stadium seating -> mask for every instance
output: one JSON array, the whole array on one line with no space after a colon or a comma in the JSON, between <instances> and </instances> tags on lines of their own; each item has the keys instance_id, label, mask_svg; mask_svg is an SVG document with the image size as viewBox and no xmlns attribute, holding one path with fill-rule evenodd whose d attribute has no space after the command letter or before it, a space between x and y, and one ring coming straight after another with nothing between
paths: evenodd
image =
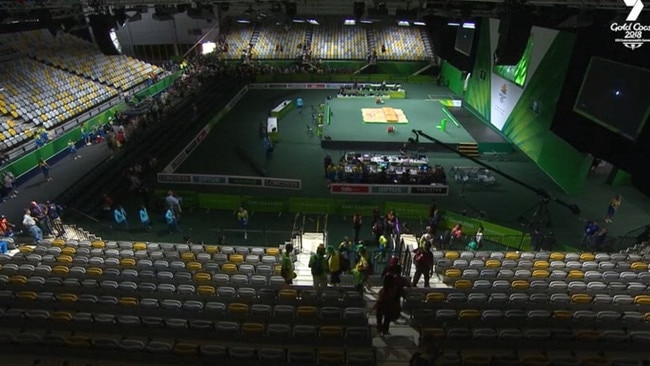
<instances>
[{"instance_id":1,"label":"stadium seating","mask_svg":"<svg viewBox=\"0 0 650 366\"><path fill-rule=\"evenodd\" d=\"M290 28L284 28L279 26L265 25L259 27L259 38L255 44L254 48L259 59L295 59L302 55L302 51L298 46L305 43L305 25L295 24ZM275 46L282 45L283 51L278 53Z\"/></svg>"},{"instance_id":2,"label":"stadium seating","mask_svg":"<svg viewBox=\"0 0 650 366\"><path fill-rule=\"evenodd\" d=\"M425 40L421 35L422 30L418 27L379 26L372 29L376 39L378 58L380 60L402 61L411 60L425 60L433 56L426 51L430 48L425 46ZM386 47L386 52L381 52L382 45Z\"/></svg>"},{"instance_id":3,"label":"stadium seating","mask_svg":"<svg viewBox=\"0 0 650 366\"><path fill-rule=\"evenodd\" d=\"M362 294L345 287L330 289L319 295L309 287L284 288L282 278L277 276L279 259L277 248L213 246L119 241L80 241L55 239L42 241L38 245L23 247L17 255L0 255L0 317L4 326L0 333L0 343L14 346L41 345L56 349L89 348L99 352L110 350L136 353L210 357L226 360L276 361L280 364L288 362L329 363L367 365L376 363ZM195 339L210 339L209 343L196 343Z\"/></svg>"},{"instance_id":4,"label":"stadium seating","mask_svg":"<svg viewBox=\"0 0 650 366\"><path fill-rule=\"evenodd\" d=\"M148 79L153 74L159 74L162 70L157 67L123 55L115 56L107 56L103 54L90 43L66 33L59 32L55 38L46 30L36 30L6 35L0 39L4 43L39 61L46 63L55 67L113 87L122 90L126 90Z\"/></svg>"},{"instance_id":5,"label":"stadium seating","mask_svg":"<svg viewBox=\"0 0 650 366\"><path fill-rule=\"evenodd\" d=\"M311 44L312 56L316 58L325 59L340 59L344 60L353 59L366 59L369 51L368 48L365 28L331 24L324 26L319 26L314 28Z\"/></svg>"},{"instance_id":6,"label":"stadium seating","mask_svg":"<svg viewBox=\"0 0 650 366\"><path fill-rule=\"evenodd\" d=\"M253 28L249 26L244 25L240 26L238 25L228 31L229 32L225 35L228 46L228 52L223 54L223 57L227 59L241 59L243 50L248 50L251 39L253 32Z\"/></svg>"}]
</instances>

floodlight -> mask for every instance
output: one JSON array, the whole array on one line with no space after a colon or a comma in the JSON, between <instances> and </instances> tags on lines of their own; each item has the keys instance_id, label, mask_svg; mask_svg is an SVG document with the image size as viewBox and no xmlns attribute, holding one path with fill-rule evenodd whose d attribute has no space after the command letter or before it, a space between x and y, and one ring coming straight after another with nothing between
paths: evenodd
<instances>
[{"instance_id":1,"label":"floodlight","mask_svg":"<svg viewBox=\"0 0 650 366\"><path fill-rule=\"evenodd\" d=\"M344 25L356 25L356 21L353 19L345 19L344 21Z\"/></svg>"},{"instance_id":2,"label":"floodlight","mask_svg":"<svg viewBox=\"0 0 650 366\"><path fill-rule=\"evenodd\" d=\"M409 22L404 20L401 20L397 22L397 25L400 26L410 26L410 23Z\"/></svg>"}]
</instances>

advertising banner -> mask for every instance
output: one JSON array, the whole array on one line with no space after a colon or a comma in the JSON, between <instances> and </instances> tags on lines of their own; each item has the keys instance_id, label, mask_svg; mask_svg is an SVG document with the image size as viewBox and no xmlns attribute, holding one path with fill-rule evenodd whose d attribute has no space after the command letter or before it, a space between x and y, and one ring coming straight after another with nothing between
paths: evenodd
<instances>
[{"instance_id":1,"label":"advertising banner","mask_svg":"<svg viewBox=\"0 0 650 366\"><path fill-rule=\"evenodd\" d=\"M352 194L375 195L413 195L444 196L448 195L448 186L439 184L433 185L383 185L361 184L332 183L330 186L330 194Z\"/></svg>"}]
</instances>

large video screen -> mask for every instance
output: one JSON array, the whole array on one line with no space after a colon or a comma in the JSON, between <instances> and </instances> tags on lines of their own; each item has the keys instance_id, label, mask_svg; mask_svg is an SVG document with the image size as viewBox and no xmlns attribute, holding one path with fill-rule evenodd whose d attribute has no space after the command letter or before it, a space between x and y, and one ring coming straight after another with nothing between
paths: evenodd
<instances>
[{"instance_id":1,"label":"large video screen","mask_svg":"<svg viewBox=\"0 0 650 366\"><path fill-rule=\"evenodd\" d=\"M458 27L456 34L455 45L455 50L467 56L470 56L472 48L475 30L475 23L464 23Z\"/></svg>"},{"instance_id":2,"label":"large video screen","mask_svg":"<svg viewBox=\"0 0 650 366\"><path fill-rule=\"evenodd\" d=\"M642 129L650 111L650 70L628 65L597 57L592 57L574 106L574 111L603 126L617 133L630 139L635 140Z\"/></svg>"},{"instance_id":3,"label":"large video screen","mask_svg":"<svg viewBox=\"0 0 650 366\"><path fill-rule=\"evenodd\" d=\"M493 72L507 80L508 80L521 87L524 86L527 76L531 56L534 44L534 39L531 33L526 46L526 47L519 62L515 65L494 65Z\"/></svg>"}]
</instances>

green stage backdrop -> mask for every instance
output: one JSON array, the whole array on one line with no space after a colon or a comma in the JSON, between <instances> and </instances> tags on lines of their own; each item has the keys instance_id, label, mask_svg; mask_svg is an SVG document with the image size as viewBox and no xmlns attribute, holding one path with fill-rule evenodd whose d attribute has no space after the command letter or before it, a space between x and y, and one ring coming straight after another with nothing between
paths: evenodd
<instances>
[{"instance_id":1,"label":"green stage backdrop","mask_svg":"<svg viewBox=\"0 0 650 366\"><path fill-rule=\"evenodd\" d=\"M448 83L448 86L451 91L460 96L464 95L463 94L463 86L464 82L463 77L463 73L458 69L445 60L443 60L441 66L441 78L444 83Z\"/></svg>"},{"instance_id":2,"label":"green stage backdrop","mask_svg":"<svg viewBox=\"0 0 650 366\"><path fill-rule=\"evenodd\" d=\"M506 116L501 129L504 135L528 156L566 192L570 194L577 194L581 192L586 178L591 160L588 155L581 153L551 132L550 128L571 55L575 39L575 35L565 32L560 32L551 40L543 39L549 32L539 28L534 28L535 36L535 45L532 51L531 64L523 90L511 83L503 82L504 86L492 85L493 80L491 63L493 59L492 55L497 36L498 24L495 28L495 20L484 19L479 34L474 72L468 86L465 101L465 105L486 123L495 123L496 116L491 115L494 108L492 104L505 97L511 98L518 93L521 93L512 109Z\"/></svg>"}]
</instances>

